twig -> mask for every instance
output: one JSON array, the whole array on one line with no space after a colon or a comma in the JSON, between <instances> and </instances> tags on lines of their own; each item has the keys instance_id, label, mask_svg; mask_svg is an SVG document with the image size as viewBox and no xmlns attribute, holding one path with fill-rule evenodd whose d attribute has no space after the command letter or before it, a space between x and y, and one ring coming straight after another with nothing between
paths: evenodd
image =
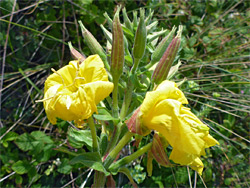
<instances>
[{"instance_id":1,"label":"twig","mask_svg":"<svg viewBox=\"0 0 250 188\"><path fill-rule=\"evenodd\" d=\"M64 188L71 184L73 182L80 177L86 173L91 170L92 173L93 169L90 169L89 167L89 169L78 176L72 180L70 181L66 184L61 187L62 188Z\"/></svg>"},{"instance_id":2,"label":"twig","mask_svg":"<svg viewBox=\"0 0 250 188\"><path fill-rule=\"evenodd\" d=\"M1 179L0 178L0 182L4 181L6 179L15 174L17 172L12 172L12 173L8 175Z\"/></svg>"},{"instance_id":3,"label":"twig","mask_svg":"<svg viewBox=\"0 0 250 188\"><path fill-rule=\"evenodd\" d=\"M190 175L189 167L187 166L188 175L190 188L192 188L191 176Z\"/></svg>"},{"instance_id":4,"label":"twig","mask_svg":"<svg viewBox=\"0 0 250 188\"><path fill-rule=\"evenodd\" d=\"M89 178L93 170L94 169L91 169L88 175L87 176L87 177L83 183L80 187L80 188L84 188L86 183L87 183L87 181Z\"/></svg>"},{"instance_id":5,"label":"twig","mask_svg":"<svg viewBox=\"0 0 250 188\"><path fill-rule=\"evenodd\" d=\"M65 21L65 1L63 1L63 26L62 31L63 37L62 41L63 39L62 48L62 55L60 63L60 67L62 67L64 57L65 45L64 46L65 38L65 32L66 28Z\"/></svg>"},{"instance_id":6,"label":"twig","mask_svg":"<svg viewBox=\"0 0 250 188\"><path fill-rule=\"evenodd\" d=\"M75 11L72 3L71 5L72 9L74 18L74 22L76 27L77 38L78 42L78 47L80 51L81 52L82 52L80 40L79 33L78 25L75 13Z\"/></svg>"},{"instance_id":7,"label":"twig","mask_svg":"<svg viewBox=\"0 0 250 188\"><path fill-rule=\"evenodd\" d=\"M12 11L9 21L11 22L8 25L7 31L5 44L4 47L3 60L2 67L1 76L2 74L0 85L0 110L1 108L1 103L2 93L1 91L3 87L4 71L5 66L6 54L8 42L10 27L13 17L13 13L15 9L16 5L16 0L15 0L13 4ZM0 120L0 127L3 127L2 121ZM0 115L0 119L1 119L1 113Z\"/></svg>"},{"instance_id":8,"label":"twig","mask_svg":"<svg viewBox=\"0 0 250 188\"><path fill-rule=\"evenodd\" d=\"M1 19L5 18L9 16L11 16L18 13L31 8L45 2L50 1L48 0L44 0L46 1L41 1L33 4L24 8L14 12L14 11L10 14L5 15L1 17L0 18Z\"/></svg>"}]
</instances>

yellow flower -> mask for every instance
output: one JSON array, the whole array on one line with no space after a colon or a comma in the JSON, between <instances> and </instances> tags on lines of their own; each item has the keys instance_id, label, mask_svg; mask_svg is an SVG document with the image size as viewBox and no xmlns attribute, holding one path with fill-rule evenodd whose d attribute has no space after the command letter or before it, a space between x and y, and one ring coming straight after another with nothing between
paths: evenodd
<instances>
[{"instance_id":1,"label":"yellow flower","mask_svg":"<svg viewBox=\"0 0 250 188\"><path fill-rule=\"evenodd\" d=\"M44 93L45 93L43 101L45 110L48 118L51 123L55 125L57 117L68 121L77 120L75 121L83 120L88 118L95 112L97 112L97 104L111 93L113 89L113 83L108 81L108 75L105 69L102 61L98 55L92 55L85 60L80 65L78 61L70 61L68 65L65 66L57 71L52 70L54 73L48 77L45 83Z\"/></svg>"},{"instance_id":2,"label":"yellow flower","mask_svg":"<svg viewBox=\"0 0 250 188\"><path fill-rule=\"evenodd\" d=\"M209 128L204 124L191 112L189 108L184 107L183 104L188 104L188 102L184 95L182 91L178 89L175 83L170 81L164 81L154 90L156 91L148 92L140 108L140 112L138 117L142 127L152 130L155 130L162 134L172 147L173 149L170 155L170 159L179 164L184 165L189 165L192 169L196 170L200 174L202 174L203 168L203 164L200 158L201 155L205 155L205 148L207 148L219 144L209 133Z\"/></svg>"}]
</instances>

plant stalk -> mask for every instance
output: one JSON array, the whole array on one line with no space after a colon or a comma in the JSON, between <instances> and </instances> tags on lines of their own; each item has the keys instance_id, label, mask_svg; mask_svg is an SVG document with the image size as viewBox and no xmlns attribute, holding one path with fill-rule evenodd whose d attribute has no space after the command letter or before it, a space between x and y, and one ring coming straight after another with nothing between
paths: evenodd
<instances>
[{"instance_id":1,"label":"plant stalk","mask_svg":"<svg viewBox=\"0 0 250 188\"><path fill-rule=\"evenodd\" d=\"M134 153L128 156L121 159L115 163L110 166L110 170L112 171L116 171L117 170L121 167L127 164L128 164L148 151L152 146L152 142L150 143L149 143L145 146L141 148Z\"/></svg>"},{"instance_id":2,"label":"plant stalk","mask_svg":"<svg viewBox=\"0 0 250 188\"><path fill-rule=\"evenodd\" d=\"M124 146L125 146L134 134L128 131L123 137L117 145L109 154L105 160L104 162L104 166L107 170L108 168L115 159Z\"/></svg>"},{"instance_id":3,"label":"plant stalk","mask_svg":"<svg viewBox=\"0 0 250 188\"><path fill-rule=\"evenodd\" d=\"M99 148L96 132L96 130L93 118L92 119L92 115L88 120L88 122L91 132L93 144L93 149L92 147L93 152L99 152Z\"/></svg>"}]
</instances>

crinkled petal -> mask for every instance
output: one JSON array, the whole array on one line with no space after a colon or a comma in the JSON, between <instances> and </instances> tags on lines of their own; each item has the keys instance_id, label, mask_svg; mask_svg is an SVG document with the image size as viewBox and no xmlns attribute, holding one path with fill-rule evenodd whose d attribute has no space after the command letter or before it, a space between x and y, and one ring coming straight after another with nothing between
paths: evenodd
<instances>
[{"instance_id":1,"label":"crinkled petal","mask_svg":"<svg viewBox=\"0 0 250 188\"><path fill-rule=\"evenodd\" d=\"M101 59L98 55L91 55L93 56L89 56L80 66L80 76L84 77L86 79L86 83L94 82L99 81L108 81L108 75L104 67L104 65Z\"/></svg>"},{"instance_id":2,"label":"crinkled petal","mask_svg":"<svg viewBox=\"0 0 250 188\"><path fill-rule=\"evenodd\" d=\"M46 81L45 84L44 92L46 93L47 89L57 84L61 84L66 86L72 84L75 76L76 74L76 69L75 64L70 64L63 67L56 72L59 74L54 73L49 76Z\"/></svg>"},{"instance_id":3,"label":"crinkled petal","mask_svg":"<svg viewBox=\"0 0 250 188\"><path fill-rule=\"evenodd\" d=\"M193 154L200 155L205 145L204 141L199 137L195 133L191 128L188 122L184 121L183 120L180 115L180 109L182 108L182 104L178 101L171 99L167 99L160 102L156 105L154 109L148 117L145 117L144 125L151 129L155 130L161 133L167 140L172 147L176 147L180 150L189 153Z\"/></svg>"},{"instance_id":4,"label":"crinkled petal","mask_svg":"<svg viewBox=\"0 0 250 188\"><path fill-rule=\"evenodd\" d=\"M164 81L157 87L155 91L149 92L147 92L146 96L143 103L141 107L141 110L143 114L148 114L155 105L159 102L165 99L174 99L182 103L183 104L188 104L188 102L184 95L182 91L178 89L175 83L170 81Z\"/></svg>"},{"instance_id":5,"label":"crinkled petal","mask_svg":"<svg viewBox=\"0 0 250 188\"><path fill-rule=\"evenodd\" d=\"M191 154L183 152L175 148L174 148L171 153L169 159L174 161L174 162L182 165L186 165L190 166L193 170L196 170L201 176L204 166L202 162L198 156Z\"/></svg>"},{"instance_id":6,"label":"crinkled petal","mask_svg":"<svg viewBox=\"0 0 250 188\"><path fill-rule=\"evenodd\" d=\"M96 104L98 103L108 96L112 92L114 85L113 87L113 83L105 81L98 81L90 83L84 85L84 90L85 90L87 95L92 97L94 101Z\"/></svg>"}]
</instances>

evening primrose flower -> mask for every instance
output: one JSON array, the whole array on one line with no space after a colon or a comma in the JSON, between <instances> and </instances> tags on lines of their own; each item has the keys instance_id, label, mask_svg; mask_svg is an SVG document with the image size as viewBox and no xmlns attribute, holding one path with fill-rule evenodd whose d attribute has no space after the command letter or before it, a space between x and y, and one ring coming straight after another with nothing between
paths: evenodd
<instances>
[{"instance_id":1,"label":"evening primrose flower","mask_svg":"<svg viewBox=\"0 0 250 188\"><path fill-rule=\"evenodd\" d=\"M52 70L54 73L48 77L45 83L44 93L44 97L43 101L45 110L48 118L51 123L54 124L56 123L56 118L60 118L67 121L73 121L71 120L79 121L87 119L95 112L97 112L97 104L111 93L113 89L113 83L108 81L108 75L105 69L102 61L98 55L90 56L79 65L80 61L70 61L68 65L65 66L57 71L53 69Z\"/></svg>"},{"instance_id":2,"label":"evening primrose flower","mask_svg":"<svg viewBox=\"0 0 250 188\"><path fill-rule=\"evenodd\" d=\"M188 102L181 90L179 90L174 82L169 81L165 80L155 90L147 93L145 99L140 107L140 111L136 118L132 116L134 119L134 126L142 128L145 136L149 132L144 129L154 130L160 133L167 141L171 145L173 149L171 153L169 158L176 163L183 165L188 165L195 170L201 175L203 170L204 166L200 158L201 155L205 155L205 148L208 148L217 144L219 144L209 133L209 128L204 124L191 112L189 108L184 107L183 104L188 104ZM131 128L128 129L132 130Z\"/></svg>"}]
</instances>

